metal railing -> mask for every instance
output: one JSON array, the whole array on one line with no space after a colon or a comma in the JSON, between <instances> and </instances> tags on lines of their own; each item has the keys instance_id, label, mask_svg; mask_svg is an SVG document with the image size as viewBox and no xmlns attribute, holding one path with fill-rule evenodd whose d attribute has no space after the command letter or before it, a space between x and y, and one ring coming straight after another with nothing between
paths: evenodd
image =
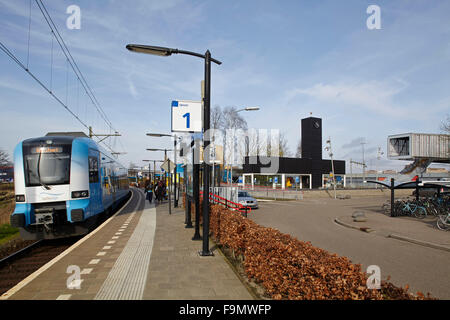
<instances>
[{"instance_id":1,"label":"metal railing","mask_svg":"<svg viewBox=\"0 0 450 320\"><path fill-rule=\"evenodd\" d=\"M250 211L251 213L251 208L247 206L245 206L239 203L232 201L213 193L209 193L209 198L211 202L225 206L228 209L236 211L240 213L241 213L245 218ZM204 199L203 198L203 191L200 191L200 200Z\"/></svg>"}]
</instances>

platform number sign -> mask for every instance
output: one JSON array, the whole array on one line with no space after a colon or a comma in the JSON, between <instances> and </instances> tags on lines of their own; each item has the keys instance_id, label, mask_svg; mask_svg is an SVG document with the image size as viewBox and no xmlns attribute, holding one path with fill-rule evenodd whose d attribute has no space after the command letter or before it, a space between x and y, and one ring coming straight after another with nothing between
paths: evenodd
<instances>
[{"instance_id":1,"label":"platform number sign","mask_svg":"<svg viewBox=\"0 0 450 320\"><path fill-rule=\"evenodd\" d=\"M172 132L202 132L203 124L203 115L201 101L175 100L174 100L171 105L172 117Z\"/></svg>"},{"instance_id":2,"label":"platform number sign","mask_svg":"<svg viewBox=\"0 0 450 320\"><path fill-rule=\"evenodd\" d=\"M184 114L183 117L184 118L186 118L186 128L189 129L190 129L190 112L188 112Z\"/></svg>"}]
</instances>

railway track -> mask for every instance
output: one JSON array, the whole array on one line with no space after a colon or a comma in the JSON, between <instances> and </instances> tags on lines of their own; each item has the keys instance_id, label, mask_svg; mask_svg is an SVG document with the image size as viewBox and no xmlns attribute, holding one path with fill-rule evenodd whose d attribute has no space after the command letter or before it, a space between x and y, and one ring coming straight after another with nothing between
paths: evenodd
<instances>
[{"instance_id":1,"label":"railway track","mask_svg":"<svg viewBox=\"0 0 450 320\"><path fill-rule=\"evenodd\" d=\"M19 250L0 260L0 295L6 292L28 276L37 270L51 260L63 252L84 236L74 237L50 240L40 240L35 242L24 248ZM104 222L108 217L112 215L124 205L131 195L131 192L115 210L108 215L103 215L97 223L97 226Z\"/></svg>"},{"instance_id":2,"label":"railway track","mask_svg":"<svg viewBox=\"0 0 450 320\"><path fill-rule=\"evenodd\" d=\"M68 238L52 240L44 240L38 241L20 250L1 260L0 261L0 295L4 293L52 259L57 256L81 238L79 237L71 237L73 238Z\"/></svg>"}]
</instances>

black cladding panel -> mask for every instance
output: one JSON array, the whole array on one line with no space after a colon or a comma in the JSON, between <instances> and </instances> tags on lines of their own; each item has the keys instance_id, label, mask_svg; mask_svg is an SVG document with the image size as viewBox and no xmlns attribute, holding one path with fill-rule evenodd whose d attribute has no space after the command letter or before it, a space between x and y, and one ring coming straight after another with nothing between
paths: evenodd
<instances>
[{"instance_id":1,"label":"black cladding panel","mask_svg":"<svg viewBox=\"0 0 450 320\"><path fill-rule=\"evenodd\" d=\"M262 172L274 174L321 174L329 174L332 169L331 160L325 160L323 159L317 160L298 158L288 158L282 157L271 159L267 157L253 157L244 157L243 172L246 173L255 173L257 174ZM336 175L337 174L345 174L345 161L341 160L334 160L333 162Z\"/></svg>"},{"instance_id":2,"label":"black cladding panel","mask_svg":"<svg viewBox=\"0 0 450 320\"><path fill-rule=\"evenodd\" d=\"M301 128L302 136L301 140L302 154L302 158L308 159L316 159L314 160L322 159L322 119L318 118L310 117L301 120Z\"/></svg>"}]
</instances>

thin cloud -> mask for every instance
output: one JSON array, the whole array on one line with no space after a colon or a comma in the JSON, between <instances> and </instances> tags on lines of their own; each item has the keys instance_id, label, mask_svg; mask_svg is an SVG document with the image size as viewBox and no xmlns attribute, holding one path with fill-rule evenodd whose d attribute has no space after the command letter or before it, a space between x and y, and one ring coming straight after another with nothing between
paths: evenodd
<instances>
[{"instance_id":1,"label":"thin cloud","mask_svg":"<svg viewBox=\"0 0 450 320\"><path fill-rule=\"evenodd\" d=\"M397 118L414 118L418 116L417 111L398 105L394 101L396 96L402 92L407 85L405 81L389 82L390 83L375 81L362 81L354 83L335 83L329 84L319 83L307 88L299 88L288 91L286 95L289 102L299 96L305 96L316 100L320 103L325 103L348 109L364 109L372 113Z\"/></svg>"},{"instance_id":2,"label":"thin cloud","mask_svg":"<svg viewBox=\"0 0 450 320\"><path fill-rule=\"evenodd\" d=\"M342 146L341 148L344 149L349 149L357 147L361 147L361 143L365 142L365 139L362 137L358 137L350 142L343 145Z\"/></svg>"}]
</instances>

